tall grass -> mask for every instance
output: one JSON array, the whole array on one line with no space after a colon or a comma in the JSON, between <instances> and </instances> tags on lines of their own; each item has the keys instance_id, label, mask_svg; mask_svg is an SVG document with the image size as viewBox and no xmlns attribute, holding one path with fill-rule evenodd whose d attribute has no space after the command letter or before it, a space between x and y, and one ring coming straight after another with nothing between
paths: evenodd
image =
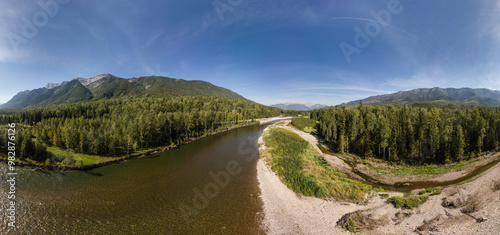
<instances>
[{"instance_id":1,"label":"tall grass","mask_svg":"<svg viewBox=\"0 0 500 235\"><path fill-rule=\"evenodd\" d=\"M302 131L309 133L310 133L316 130L315 129L316 121L308 118L298 117L297 118L293 118L291 123L292 123L293 126Z\"/></svg>"},{"instance_id":2,"label":"tall grass","mask_svg":"<svg viewBox=\"0 0 500 235\"><path fill-rule=\"evenodd\" d=\"M263 138L267 148L263 154L263 157L284 183L286 185L295 192L308 196L314 196L320 198L333 198L338 200L363 201L366 193L371 190L371 186L346 178L344 174L329 166L324 164L320 161L314 148L306 141L293 132L279 128L272 128L265 133Z\"/></svg>"}]
</instances>

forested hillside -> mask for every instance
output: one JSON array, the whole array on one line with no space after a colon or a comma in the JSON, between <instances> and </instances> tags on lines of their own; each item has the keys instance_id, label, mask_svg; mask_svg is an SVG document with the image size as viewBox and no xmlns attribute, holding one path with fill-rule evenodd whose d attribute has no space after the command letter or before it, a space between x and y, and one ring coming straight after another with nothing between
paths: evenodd
<instances>
[{"instance_id":1,"label":"forested hillside","mask_svg":"<svg viewBox=\"0 0 500 235\"><path fill-rule=\"evenodd\" d=\"M425 105L430 106L443 105L441 106L454 105L477 106L500 106L500 91L486 89L458 88L437 88L421 88L408 91L402 91L390 94L374 96L361 100L366 105L405 105L418 104L421 106ZM354 106L358 105L360 101L356 100L347 103L348 106Z\"/></svg>"},{"instance_id":2,"label":"forested hillside","mask_svg":"<svg viewBox=\"0 0 500 235\"><path fill-rule=\"evenodd\" d=\"M329 108L313 111L311 115L312 119L319 121L317 128L320 135L327 141L333 144L338 152L345 152L358 154L365 157L375 157L393 161L403 159L416 161L421 163L428 162L434 162L441 163L459 160L485 151L497 149L500 144L500 110L493 108L425 108L405 106L400 107L390 106L365 106L361 105L357 107L344 107Z\"/></svg>"},{"instance_id":3,"label":"forested hillside","mask_svg":"<svg viewBox=\"0 0 500 235\"><path fill-rule=\"evenodd\" d=\"M278 116L285 111L244 100L234 100L212 97L179 97L175 98L127 98L113 99L59 106L55 108L42 108L22 111L11 115L0 115L0 123L4 125L11 122L18 124L17 142L20 160L28 158L40 162L57 162L65 159L54 159L46 150L46 146L56 146L77 153L84 153L103 156L116 156L127 155L137 150L161 146L176 145L190 138L210 133L246 120L250 120L265 117ZM4 138L0 138L0 149L6 146ZM64 162L67 164L72 164L71 159Z\"/></svg>"}]
</instances>

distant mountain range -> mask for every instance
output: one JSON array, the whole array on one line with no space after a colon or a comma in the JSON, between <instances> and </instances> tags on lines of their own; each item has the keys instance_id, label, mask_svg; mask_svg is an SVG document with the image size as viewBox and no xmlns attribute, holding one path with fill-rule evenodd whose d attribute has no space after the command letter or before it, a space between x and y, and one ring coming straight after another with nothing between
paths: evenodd
<instances>
[{"instance_id":1,"label":"distant mountain range","mask_svg":"<svg viewBox=\"0 0 500 235\"><path fill-rule=\"evenodd\" d=\"M110 74L103 74L90 78L79 78L59 83L50 83L41 88L19 92L8 102L0 105L0 109L18 109L48 106L123 97L166 97L189 96L210 96L231 99L247 100L244 97L230 90L216 86L208 82L196 80L190 81L165 77L151 76L127 79L114 76ZM486 89L456 88L421 88L408 91L402 91L394 93L369 97L361 100L364 105L410 105L414 104L433 105L445 105L449 104L479 106L500 106L500 91ZM328 107L327 105L308 103L281 103L270 106L286 110L295 110L304 111ZM359 105L360 100L355 100L342 105L354 106Z\"/></svg>"},{"instance_id":2,"label":"distant mountain range","mask_svg":"<svg viewBox=\"0 0 500 235\"><path fill-rule=\"evenodd\" d=\"M409 105L417 103L424 103L432 105L443 105L452 104L478 106L500 106L500 91L485 89L462 88L458 89L454 88L421 88L408 91L402 91L395 93L369 97L361 100L364 105L386 105L390 104L397 105L401 105L405 104ZM360 100L357 100L346 103L345 105L352 106L359 105Z\"/></svg>"},{"instance_id":3,"label":"distant mountain range","mask_svg":"<svg viewBox=\"0 0 500 235\"><path fill-rule=\"evenodd\" d=\"M327 105L308 103L302 104L300 103L282 103L278 104L270 105L270 107L274 107L279 108L285 110L291 110L304 111L323 108L328 107Z\"/></svg>"},{"instance_id":4,"label":"distant mountain range","mask_svg":"<svg viewBox=\"0 0 500 235\"><path fill-rule=\"evenodd\" d=\"M196 80L190 81L165 77L153 76L127 79L114 76L110 74L102 74L92 78L78 78L57 84L53 83L49 83L45 87L32 90L22 91L15 95L11 100L4 104L0 105L0 109L18 109L75 103L80 102L123 97L127 96L148 97L198 96L212 96L222 98L246 100L243 96L224 88L216 86L208 82Z\"/></svg>"}]
</instances>

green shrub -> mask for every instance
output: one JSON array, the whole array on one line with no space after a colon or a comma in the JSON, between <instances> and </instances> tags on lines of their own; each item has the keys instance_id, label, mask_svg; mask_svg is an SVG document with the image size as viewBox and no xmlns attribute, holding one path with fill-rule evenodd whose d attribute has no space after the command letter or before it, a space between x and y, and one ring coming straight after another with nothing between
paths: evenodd
<instances>
[{"instance_id":1,"label":"green shrub","mask_svg":"<svg viewBox=\"0 0 500 235\"><path fill-rule=\"evenodd\" d=\"M441 190L435 187L432 187L419 191L419 193L417 194L422 195L427 193L431 193L431 196L438 195L441 193Z\"/></svg>"},{"instance_id":2,"label":"green shrub","mask_svg":"<svg viewBox=\"0 0 500 235\"><path fill-rule=\"evenodd\" d=\"M433 196L441 194L442 191L439 189L438 189L434 191L429 195L432 196Z\"/></svg>"},{"instance_id":3,"label":"green shrub","mask_svg":"<svg viewBox=\"0 0 500 235\"><path fill-rule=\"evenodd\" d=\"M412 196L404 197L396 196L398 197L393 197L388 199L388 202L394 205L395 208L402 208L411 209L415 208L424 203L428 200L428 196Z\"/></svg>"}]
</instances>

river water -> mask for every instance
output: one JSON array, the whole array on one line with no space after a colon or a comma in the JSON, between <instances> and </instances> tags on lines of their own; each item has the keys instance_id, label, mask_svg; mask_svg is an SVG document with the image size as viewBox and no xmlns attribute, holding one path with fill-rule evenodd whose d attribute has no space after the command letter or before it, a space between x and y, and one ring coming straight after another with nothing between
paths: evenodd
<instances>
[{"instance_id":1,"label":"river water","mask_svg":"<svg viewBox=\"0 0 500 235\"><path fill-rule=\"evenodd\" d=\"M18 175L16 179L16 213L17 228L7 227L8 191L5 163L0 164L1 187L0 192L1 203L0 208L0 234L203 234L264 234L261 227L262 213L262 203L259 198L260 192L256 175L256 164L259 157L257 140L265 127L263 124L239 128L201 139L172 150L119 164L83 172L45 173L28 169L17 168Z\"/></svg>"}]
</instances>

